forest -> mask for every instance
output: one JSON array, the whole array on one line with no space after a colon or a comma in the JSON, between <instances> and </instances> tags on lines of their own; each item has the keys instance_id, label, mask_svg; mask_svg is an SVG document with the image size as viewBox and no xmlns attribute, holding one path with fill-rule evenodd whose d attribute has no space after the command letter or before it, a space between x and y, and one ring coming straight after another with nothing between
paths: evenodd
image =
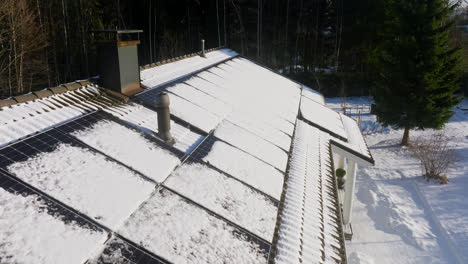
<instances>
[{"instance_id":1,"label":"forest","mask_svg":"<svg viewBox=\"0 0 468 264\"><path fill-rule=\"evenodd\" d=\"M374 49L380 40L382 28L382 4L385 0L184 0L177 1L161 0L144 0L138 1L120 0L0 0L0 99L80 79L86 79L97 75L96 37L92 30L99 29L141 29L145 32L140 34L139 63L143 65L173 57L200 51L200 40L205 38L206 48L228 47L243 55L308 85L330 96L367 95L376 71L371 63ZM452 45L462 47L466 44L465 28L458 26L451 31ZM459 25L468 24L468 9L459 7L451 18Z\"/></svg>"}]
</instances>

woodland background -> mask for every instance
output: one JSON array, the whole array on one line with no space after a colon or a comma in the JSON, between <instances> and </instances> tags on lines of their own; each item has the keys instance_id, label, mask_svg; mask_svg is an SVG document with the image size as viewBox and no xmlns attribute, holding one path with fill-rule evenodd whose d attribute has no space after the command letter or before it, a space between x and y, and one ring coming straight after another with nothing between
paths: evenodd
<instances>
[{"instance_id":1,"label":"woodland background","mask_svg":"<svg viewBox=\"0 0 468 264\"><path fill-rule=\"evenodd\" d=\"M91 29L143 29L144 33L140 34L139 59L141 65L199 51L201 38L206 40L206 48L225 46L318 90L329 96L367 95L375 74L370 64L374 47L378 41L382 15L381 0L181 0L175 1L151 0L0 0L0 98L2 98L97 75L95 37ZM459 8L453 18L457 24L452 33L453 45L468 47L468 38L464 25L468 24L468 8ZM464 73L468 77L468 49L463 49ZM460 90L467 91L468 81L466 76Z\"/></svg>"}]
</instances>

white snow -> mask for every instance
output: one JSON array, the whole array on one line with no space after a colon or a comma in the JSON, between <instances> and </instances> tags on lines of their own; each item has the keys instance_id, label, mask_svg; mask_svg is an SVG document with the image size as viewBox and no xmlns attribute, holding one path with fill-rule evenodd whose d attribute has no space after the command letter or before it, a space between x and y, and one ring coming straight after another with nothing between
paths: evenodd
<instances>
[{"instance_id":1,"label":"white snow","mask_svg":"<svg viewBox=\"0 0 468 264\"><path fill-rule=\"evenodd\" d=\"M221 117L225 117L231 110L229 106L221 101L212 96L184 83L180 83L168 88L168 91L177 95L207 110L216 115Z\"/></svg>"},{"instance_id":2,"label":"white snow","mask_svg":"<svg viewBox=\"0 0 468 264\"><path fill-rule=\"evenodd\" d=\"M158 133L157 112L149 109L141 105L133 103L130 103L121 105L108 109L103 109L107 112L125 121L132 126L142 131L148 135L158 137L156 133ZM178 124L171 120L171 134L175 141L173 147L185 153L191 152L195 146L199 144L203 138L203 136L190 130L188 128ZM119 109L119 114L112 110Z\"/></svg>"},{"instance_id":3,"label":"white snow","mask_svg":"<svg viewBox=\"0 0 468 264\"><path fill-rule=\"evenodd\" d=\"M254 233L268 241L272 241L277 215L277 207L266 197L243 184L216 171L200 163L183 164L165 181L165 185L211 210Z\"/></svg>"},{"instance_id":4,"label":"white snow","mask_svg":"<svg viewBox=\"0 0 468 264\"><path fill-rule=\"evenodd\" d=\"M25 196L9 193L0 187L0 263L29 263L33 264L40 263L84 263L105 241L107 237L106 233L99 231L95 231L82 227L75 223L71 223L65 224L59 217L55 217L47 213L44 202L36 195Z\"/></svg>"},{"instance_id":5,"label":"white snow","mask_svg":"<svg viewBox=\"0 0 468 264\"><path fill-rule=\"evenodd\" d=\"M434 181L427 182L423 179L420 164L412 157L407 149L399 145L403 134L402 130L396 130L382 127L369 112L372 101L368 98L347 98L347 103L352 117L357 118L360 109L361 128L366 135L366 140L376 162L375 166L358 170L354 205L352 213L353 240L347 243L348 262L352 264L363 263L369 264L378 263L468 263L468 252L465 247L468 243L468 205L466 201L466 191L468 187L468 138L465 133L468 129L468 111L461 110L468 105L466 98L459 107L455 108L455 114L445 128L445 133L453 137L449 145L458 153L459 160L447 172L448 184L442 185ZM430 135L433 131L410 131L410 139ZM328 106L340 109L339 98L327 99Z\"/></svg>"},{"instance_id":6,"label":"white snow","mask_svg":"<svg viewBox=\"0 0 468 264\"><path fill-rule=\"evenodd\" d=\"M113 121L103 120L83 130L75 131L72 135L94 148L142 173L146 176L158 182L164 181L167 177L180 162L179 158L170 152L147 139L140 133L130 129Z\"/></svg>"},{"instance_id":7,"label":"white snow","mask_svg":"<svg viewBox=\"0 0 468 264\"><path fill-rule=\"evenodd\" d=\"M173 263L266 263L266 252L262 252L257 245L247 241L246 237L234 234L234 228L197 207L186 202L176 195L164 190L158 192L144 203L127 221L121 229L122 234L138 244Z\"/></svg>"},{"instance_id":8,"label":"white snow","mask_svg":"<svg viewBox=\"0 0 468 264\"><path fill-rule=\"evenodd\" d=\"M280 147L284 150L289 151L291 142L291 137L282 131L265 122L264 120L255 118L250 115L245 115L237 113L230 114L227 118L228 121L249 131L257 135L271 143L275 144L275 145Z\"/></svg>"},{"instance_id":9,"label":"white snow","mask_svg":"<svg viewBox=\"0 0 468 264\"><path fill-rule=\"evenodd\" d=\"M294 140L290 163L289 175L287 181L281 218L275 263L289 263L293 260L300 260L305 263L316 263L324 255L326 263L334 263L341 259L338 250L332 247L341 248L339 241L334 237L340 237L340 232L336 223L332 218L338 214L329 208L336 208L333 204L334 198L333 194L328 190L333 188L330 180L331 176L326 166L330 158L329 153L329 136L315 128L310 126L303 122L298 120L296 126L296 136Z\"/></svg>"},{"instance_id":10,"label":"white snow","mask_svg":"<svg viewBox=\"0 0 468 264\"><path fill-rule=\"evenodd\" d=\"M321 127L345 139L347 139L347 135L344 129L340 114L332 110L327 107L320 104L305 97L303 97L301 101L300 110L304 118L312 123Z\"/></svg>"},{"instance_id":11,"label":"white snow","mask_svg":"<svg viewBox=\"0 0 468 264\"><path fill-rule=\"evenodd\" d=\"M87 112L83 110L78 110L72 107L54 107L44 99L43 99L2 108L0 112L0 147L30 135L47 129L54 125L59 124L83 114ZM54 95L48 98L51 100L64 95Z\"/></svg>"},{"instance_id":12,"label":"white snow","mask_svg":"<svg viewBox=\"0 0 468 264\"><path fill-rule=\"evenodd\" d=\"M302 95L302 96L314 101L321 104L321 105L325 105L325 99L323 95L315 90L312 89L304 85L303 84Z\"/></svg>"},{"instance_id":13,"label":"white snow","mask_svg":"<svg viewBox=\"0 0 468 264\"><path fill-rule=\"evenodd\" d=\"M354 119L343 114L340 114L347 137L348 142L344 142L340 140L339 141L339 142L361 154L370 159L371 155L369 151L365 141L363 135L362 135L358 125Z\"/></svg>"},{"instance_id":14,"label":"white snow","mask_svg":"<svg viewBox=\"0 0 468 264\"><path fill-rule=\"evenodd\" d=\"M165 64L155 67L143 70L140 73L140 77L142 81L142 84L148 87L155 87L175 80L193 73L197 71L238 55L236 52L228 49L222 49L206 53L206 57L195 56L177 61Z\"/></svg>"},{"instance_id":15,"label":"white snow","mask_svg":"<svg viewBox=\"0 0 468 264\"><path fill-rule=\"evenodd\" d=\"M61 143L51 152L38 154L21 162L14 163L7 168L8 171L28 183L94 219L110 228L118 227L149 195L154 188L153 184L142 179L138 175L100 155L83 148Z\"/></svg>"},{"instance_id":16,"label":"white snow","mask_svg":"<svg viewBox=\"0 0 468 264\"><path fill-rule=\"evenodd\" d=\"M213 129L221 122L222 118L219 116L212 113L207 110L200 107L176 95L169 93L170 103L170 108L171 114L175 115L199 128L200 129L208 133Z\"/></svg>"},{"instance_id":17,"label":"white snow","mask_svg":"<svg viewBox=\"0 0 468 264\"><path fill-rule=\"evenodd\" d=\"M215 136L251 154L284 172L286 168L288 156L286 152L271 143L266 141L260 137L228 121L223 121L217 128L214 133Z\"/></svg>"},{"instance_id":18,"label":"white snow","mask_svg":"<svg viewBox=\"0 0 468 264\"><path fill-rule=\"evenodd\" d=\"M216 141L211 150L203 159L205 161L225 172L250 185L279 200L283 189L283 175L273 167L252 156L221 141Z\"/></svg>"}]
</instances>

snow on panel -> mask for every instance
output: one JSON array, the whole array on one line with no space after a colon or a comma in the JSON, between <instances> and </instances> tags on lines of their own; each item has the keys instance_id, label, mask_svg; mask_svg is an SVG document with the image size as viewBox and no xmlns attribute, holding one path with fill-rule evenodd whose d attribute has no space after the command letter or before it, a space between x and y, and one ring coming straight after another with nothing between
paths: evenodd
<instances>
[{"instance_id":1,"label":"snow on panel","mask_svg":"<svg viewBox=\"0 0 468 264\"><path fill-rule=\"evenodd\" d=\"M294 123L297 114L300 97L300 86L295 83L280 76L257 65L249 63L239 59L235 59L230 61L211 68L204 72L198 74L198 76L224 90L229 94L227 101L236 109L262 116L269 115L284 119ZM263 97L266 100L258 100Z\"/></svg>"},{"instance_id":2,"label":"snow on panel","mask_svg":"<svg viewBox=\"0 0 468 264\"><path fill-rule=\"evenodd\" d=\"M142 173L146 176L158 182L163 182L166 178L180 162L179 158L170 152L147 139L140 133L115 122L107 120L101 120L90 127L83 130L79 130L72 133L72 135L94 148Z\"/></svg>"},{"instance_id":3,"label":"snow on panel","mask_svg":"<svg viewBox=\"0 0 468 264\"><path fill-rule=\"evenodd\" d=\"M327 166L330 162L329 143L329 135L314 128L299 120L296 126L296 136L294 140L289 173L285 193L276 249L275 263L288 263L292 262L315 263L324 257L324 263L337 263L341 261L342 241L337 239L342 237L338 224L335 219L339 217L335 206L336 200L333 177Z\"/></svg>"},{"instance_id":4,"label":"snow on panel","mask_svg":"<svg viewBox=\"0 0 468 264\"><path fill-rule=\"evenodd\" d=\"M333 133L345 139L347 138L347 134L344 129L340 114L332 110L327 107L313 101L307 98L303 97L301 101L300 110L303 117L310 122L320 127L325 129L329 132Z\"/></svg>"},{"instance_id":5,"label":"snow on panel","mask_svg":"<svg viewBox=\"0 0 468 264\"><path fill-rule=\"evenodd\" d=\"M251 116L238 114L239 113L234 113L227 117L228 121L247 130L280 147L284 150L289 151L291 142L291 137L282 131L276 128L260 119L257 119Z\"/></svg>"},{"instance_id":6,"label":"snow on panel","mask_svg":"<svg viewBox=\"0 0 468 264\"><path fill-rule=\"evenodd\" d=\"M105 111L125 121L132 126L142 131L148 135L155 136L157 137L158 129L157 116L157 112L149 109L141 105L133 103L118 106L122 110L121 115L111 111ZM175 141L173 147L185 153L189 153L200 143L203 138L203 136L190 130L190 129L179 124L171 120L171 134Z\"/></svg>"},{"instance_id":7,"label":"snow on panel","mask_svg":"<svg viewBox=\"0 0 468 264\"><path fill-rule=\"evenodd\" d=\"M216 115L223 117L227 115L230 111L228 105L205 93L199 90L195 89L195 88L184 83L180 83L170 87L166 90L177 95L207 110Z\"/></svg>"},{"instance_id":8,"label":"snow on panel","mask_svg":"<svg viewBox=\"0 0 468 264\"><path fill-rule=\"evenodd\" d=\"M36 195L25 196L11 193L0 187L0 262L5 263L29 263L33 264L40 263L84 263L106 240L107 234L101 231L95 231L80 226L74 222L66 223L58 217L53 216L46 212L46 206L41 198Z\"/></svg>"},{"instance_id":9,"label":"snow on panel","mask_svg":"<svg viewBox=\"0 0 468 264\"><path fill-rule=\"evenodd\" d=\"M180 97L175 95L169 94L170 102L171 104L170 109L171 113L190 123L206 132L209 132L217 126L221 122L222 118L184 99Z\"/></svg>"},{"instance_id":10,"label":"snow on panel","mask_svg":"<svg viewBox=\"0 0 468 264\"><path fill-rule=\"evenodd\" d=\"M192 74L197 71L238 55L237 53L228 49L223 49L206 53L206 57L195 56L155 67L143 70L140 73L140 77L142 81L142 84L148 87L155 87L175 80L182 77Z\"/></svg>"},{"instance_id":11,"label":"snow on panel","mask_svg":"<svg viewBox=\"0 0 468 264\"><path fill-rule=\"evenodd\" d=\"M273 167L254 157L221 141L216 141L212 147L210 152L202 159L223 171L250 185L279 200L282 192L283 184L283 175Z\"/></svg>"},{"instance_id":12,"label":"snow on panel","mask_svg":"<svg viewBox=\"0 0 468 264\"><path fill-rule=\"evenodd\" d=\"M286 168L288 156L285 151L270 143L250 132L240 127L239 127L228 121L223 121L214 132L215 136L245 151L270 164L284 172Z\"/></svg>"},{"instance_id":13,"label":"snow on panel","mask_svg":"<svg viewBox=\"0 0 468 264\"><path fill-rule=\"evenodd\" d=\"M304 85L303 84L302 95L302 96L314 101L321 104L321 105L325 105L325 101L324 96L320 93Z\"/></svg>"},{"instance_id":14,"label":"snow on panel","mask_svg":"<svg viewBox=\"0 0 468 264\"><path fill-rule=\"evenodd\" d=\"M40 153L21 162L14 163L7 167L8 171L24 181L94 219L110 228L118 227L149 195L155 186L124 167L113 162L101 155L80 147L76 147L68 144L60 143L52 152Z\"/></svg>"},{"instance_id":15,"label":"snow on panel","mask_svg":"<svg viewBox=\"0 0 468 264\"><path fill-rule=\"evenodd\" d=\"M208 133L218 125L221 121L222 117L216 115L196 105L191 102L176 95L171 93L168 93L170 101L170 110L171 114L176 116L183 120L204 131ZM136 97L147 104L154 105L155 103L156 97L159 92L158 89L152 89L138 95Z\"/></svg>"},{"instance_id":16,"label":"snow on panel","mask_svg":"<svg viewBox=\"0 0 468 264\"><path fill-rule=\"evenodd\" d=\"M209 72L205 71L185 81L187 84L207 94L219 100L225 102L223 103L229 104L229 95L228 91L224 89L220 86L208 81L201 76L205 74L210 74Z\"/></svg>"},{"instance_id":17,"label":"snow on panel","mask_svg":"<svg viewBox=\"0 0 468 264\"><path fill-rule=\"evenodd\" d=\"M209 214L205 211L193 205L188 203L178 196L166 190L161 190L145 202L126 222L120 231L124 236L154 253L173 263L266 263L266 252L260 249L258 245L248 241L246 237L238 234L238 231L223 221Z\"/></svg>"},{"instance_id":18,"label":"snow on panel","mask_svg":"<svg viewBox=\"0 0 468 264\"><path fill-rule=\"evenodd\" d=\"M343 122L344 128L347 134L348 143L343 142L339 142L350 148L363 155L369 159L372 159L370 152L367 146L363 136L360 130L358 125L355 120L349 117L342 114L340 114Z\"/></svg>"},{"instance_id":19,"label":"snow on panel","mask_svg":"<svg viewBox=\"0 0 468 264\"><path fill-rule=\"evenodd\" d=\"M276 221L277 212L277 208L270 199L239 182L222 174L215 170L201 163L189 163L181 166L168 178L164 184L185 196L204 206L231 221L241 226L263 238L267 241L271 241L272 239Z\"/></svg>"}]
</instances>

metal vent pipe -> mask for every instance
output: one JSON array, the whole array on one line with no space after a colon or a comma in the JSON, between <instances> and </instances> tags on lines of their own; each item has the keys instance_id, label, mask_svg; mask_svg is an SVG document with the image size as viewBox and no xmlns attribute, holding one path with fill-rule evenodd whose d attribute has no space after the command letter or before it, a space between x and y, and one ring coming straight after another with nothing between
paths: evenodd
<instances>
[{"instance_id":1,"label":"metal vent pipe","mask_svg":"<svg viewBox=\"0 0 468 264\"><path fill-rule=\"evenodd\" d=\"M170 103L168 94L165 92L161 92L163 93L159 93L156 97L156 106L158 126L159 135L165 142L166 143L171 145L175 143L175 141L171 135L170 132L170 114L169 107Z\"/></svg>"},{"instance_id":2,"label":"metal vent pipe","mask_svg":"<svg viewBox=\"0 0 468 264\"><path fill-rule=\"evenodd\" d=\"M205 40L203 39L201 39L201 55L202 57L206 57L205 54Z\"/></svg>"}]
</instances>

